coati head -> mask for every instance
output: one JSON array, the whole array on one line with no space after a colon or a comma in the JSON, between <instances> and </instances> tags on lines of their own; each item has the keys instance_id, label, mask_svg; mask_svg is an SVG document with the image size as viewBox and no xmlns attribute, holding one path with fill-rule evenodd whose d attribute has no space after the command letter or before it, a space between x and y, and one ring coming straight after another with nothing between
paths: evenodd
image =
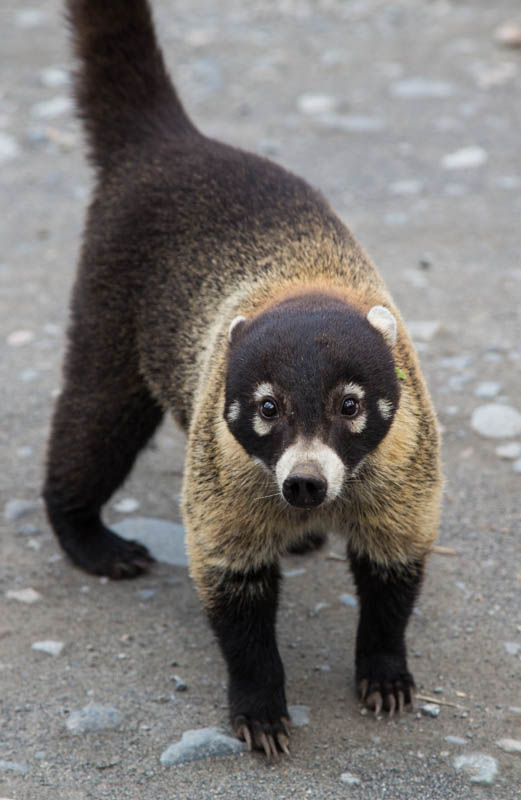
<instances>
[{"instance_id":1,"label":"coati head","mask_svg":"<svg viewBox=\"0 0 521 800\"><path fill-rule=\"evenodd\" d=\"M229 349L226 382L225 417L230 431L251 457L272 473L283 498L292 506L310 509L338 498L347 480L355 475L367 455L379 444L390 428L399 400L399 389L392 352L397 328L393 314L384 306L374 306L366 315L336 297L317 293L310 293L288 299L250 319L237 316L229 327Z\"/></svg>"}]
</instances>

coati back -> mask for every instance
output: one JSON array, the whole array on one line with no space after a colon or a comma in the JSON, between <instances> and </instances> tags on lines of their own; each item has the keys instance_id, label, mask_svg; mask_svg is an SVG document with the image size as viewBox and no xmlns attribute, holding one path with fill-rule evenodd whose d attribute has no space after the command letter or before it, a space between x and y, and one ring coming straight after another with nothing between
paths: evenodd
<instances>
[{"instance_id":1,"label":"coati back","mask_svg":"<svg viewBox=\"0 0 521 800\"><path fill-rule=\"evenodd\" d=\"M190 122L166 73L146 0L67 0L79 65L75 93L97 179L88 215L76 283L73 292L63 391L57 401L50 438L44 495L49 519L63 548L74 563L92 573L123 579L141 573L152 561L144 546L121 539L101 522L100 510L127 476L137 456L168 410L189 435L183 490L183 509L192 576L228 666L231 722L238 736L271 757L288 750L288 722L283 669L275 639L280 554L330 530L344 537L361 607L356 646L356 681L367 706L392 713L413 700L414 682L406 661L405 628L420 587L425 560L436 536L441 485L436 422L410 338L383 282L370 260L318 192L272 162L206 138Z\"/></svg>"}]
</instances>

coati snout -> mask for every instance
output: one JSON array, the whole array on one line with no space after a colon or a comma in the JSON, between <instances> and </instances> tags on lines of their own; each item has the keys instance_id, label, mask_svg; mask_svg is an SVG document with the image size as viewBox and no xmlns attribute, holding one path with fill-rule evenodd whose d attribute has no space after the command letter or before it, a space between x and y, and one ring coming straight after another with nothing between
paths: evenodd
<instances>
[{"instance_id":1,"label":"coati snout","mask_svg":"<svg viewBox=\"0 0 521 800\"><path fill-rule=\"evenodd\" d=\"M296 508L313 509L333 501L342 493L345 482L357 473L366 457L384 437L391 424L399 402L399 389L392 350L395 340L396 320L386 307L372 307L365 316L334 295L310 293L284 299L250 320L243 316L232 320L229 327L225 417L231 432L252 458L271 471L283 500Z\"/></svg>"}]
</instances>

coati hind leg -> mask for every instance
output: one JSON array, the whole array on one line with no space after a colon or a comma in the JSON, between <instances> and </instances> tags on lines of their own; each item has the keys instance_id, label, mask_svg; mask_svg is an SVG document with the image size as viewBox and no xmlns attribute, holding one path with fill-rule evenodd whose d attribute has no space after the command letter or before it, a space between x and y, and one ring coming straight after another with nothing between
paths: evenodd
<instances>
[{"instance_id":1,"label":"coati hind leg","mask_svg":"<svg viewBox=\"0 0 521 800\"><path fill-rule=\"evenodd\" d=\"M405 629L420 589L423 572L423 562L385 570L367 557L348 553L360 601L360 615L356 643L356 682L361 699L378 714L383 709L392 715L397 709L400 713L405 705L413 704L415 687L413 675L408 671L405 638Z\"/></svg>"},{"instance_id":2,"label":"coati hind leg","mask_svg":"<svg viewBox=\"0 0 521 800\"><path fill-rule=\"evenodd\" d=\"M126 541L104 526L100 518L101 508L127 476L137 456L157 427L162 418L162 410L150 394L137 373L130 374L129 359L126 363L127 374L116 369L114 353L106 349L102 359L92 351L87 353L88 344L82 339L81 347L74 343L69 355L68 374L64 390L57 402L49 445L46 478L43 493L49 519L63 549L76 565L93 574L106 575L114 579L132 577L143 572L153 560L145 547L133 541Z\"/></svg>"},{"instance_id":3,"label":"coati hind leg","mask_svg":"<svg viewBox=\"0 0 521 800\"><path fill-rule=\"evenodd\" d=\"M240 572L213 567L198 576L200 593L204 598L208 617L227 663L229 680L228 692L231 723L238 737L246 741L249 749L263 749L268 758L278 758L279 750L288 754L288 726L289 720L284 689L284 670L275 639L275 624L280 576L278 564L270 564L258 569Z\"/></svg>"}]
</instances>

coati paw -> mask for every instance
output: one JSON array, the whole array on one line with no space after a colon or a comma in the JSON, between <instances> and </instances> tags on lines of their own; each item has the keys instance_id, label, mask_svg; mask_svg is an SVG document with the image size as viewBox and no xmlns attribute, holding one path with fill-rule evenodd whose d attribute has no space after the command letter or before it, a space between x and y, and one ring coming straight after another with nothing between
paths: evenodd
<instances>
[{"instance_id":1,"label":"coati paw","mask_svg":"<svg viewBox=\"0 0 521 800\"><path fill-rule=\"evenodd\" d=\"M287 554L296 555L306 554L321 549L327 541L327 535L322 533L315 532L311 532L302 539L294 543L287 548Z\"/></svg>"},{"instance_id":2,"label":"coati paw","mask_svg":"<svg viewBox=\"0 0 521 800\"><path fill-rule=\"evenodd\" d=\"M400 669L393 669L390 664L392 659L381 658L370 668L366 670L358 670L358 677L357 681L359 695L365 706L377 716L383 711L388 713L389 718L393 716L396 711L400 715L406 706L414 708L415 687L414 678L405 665Z\"/></svg>"},{"instance_id":3,"label":"coati paw","mask_svg":"<svg viewBox=\"0 0 521 800\"><path fill-rule=\"evenodd\" d=\"M135 577L145 572L154 560L145 546L133 540L125 540L104 526L100 526L92 535L84 534L66 543L62 542L64 548L71 559L75 564L91 574L106 576L114 580L127 579Z\"/></svg>"},{"instance_id":4,"label":"coati paw","mask_svg":"<svg viewBox=\"0 0 521 800\"><path fill-rule=\"evenodd\" d=\"M234 717L232 725L238 738L246 742L249 751L258 750L264 751L268 760L279 760L280 751L289 756L289 719L283 716L274 722L270 722L266 719L255 719L241 714Z\"/></svg>"}]
</instances>

